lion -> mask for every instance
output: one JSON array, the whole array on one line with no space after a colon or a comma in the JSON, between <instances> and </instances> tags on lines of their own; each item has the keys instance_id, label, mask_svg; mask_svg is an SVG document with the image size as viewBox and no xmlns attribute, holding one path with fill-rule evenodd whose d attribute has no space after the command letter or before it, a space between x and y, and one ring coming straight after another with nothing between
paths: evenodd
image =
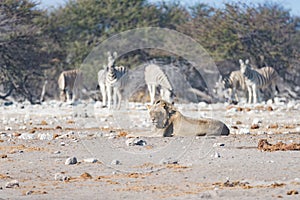
<instances>
[{"instance_id":1,"label":"lion","mask_svg":"<svg viewBox=\"0 0 300 200\"><path fill-rule=\"evenodd\" d=\"M222 122L214 119L204 118L196 119L184 116L174 107L174 105L163 100L158 100L152 105L147 105L148 109L151 119L152 123L156 128L158 130L159 134L165 137L180 136L212 136L225 135L229 135L230 132L228 127Z\"/></svg>"}]
</instances>

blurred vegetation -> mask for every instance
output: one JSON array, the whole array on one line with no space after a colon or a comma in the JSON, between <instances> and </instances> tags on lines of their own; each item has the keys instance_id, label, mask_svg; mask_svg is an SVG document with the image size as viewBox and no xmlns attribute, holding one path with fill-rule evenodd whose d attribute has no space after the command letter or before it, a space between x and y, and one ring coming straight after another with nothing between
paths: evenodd
<instances>
[{"instance_id":1,"label":"blurred vegetation","mask_svg":"<svg viewBox=\"0 0 300 200\"><path fill-rule=\"evenodd\" d=\"M163 2L152 4L145 0L69 0L62 6L48 10L42 10L34 0L1 0L0 6L0 98L4 99L10 96L20 101L27 100L34 104L41 101L40 97L44 83L47 83L45 98L51 99L57 98L57 79L60 72L67 69L79 68L81 64L94 47L98 45L103 41L120 32L136 28L147 27L159 27L173 29L192 37L204 47L216 62L222 73L227 73L231 70L238 67L238 58L249 58L253 64L261 67L267 65L274 67L287 82L293 86L300 85L300 16L291 16L290 11L285 9L279 4L274 3L254 4L249 5L242 3L227 3L221 8L216 8L200 3L188 8L184 7L178 3L167 3ZM169 57L159 51L151 49L140 49L122 56L120 63L132 67L139 62L152 58ZM235 66L228 66L222 63L231 63Z\"/></svg>"}]
</instances>

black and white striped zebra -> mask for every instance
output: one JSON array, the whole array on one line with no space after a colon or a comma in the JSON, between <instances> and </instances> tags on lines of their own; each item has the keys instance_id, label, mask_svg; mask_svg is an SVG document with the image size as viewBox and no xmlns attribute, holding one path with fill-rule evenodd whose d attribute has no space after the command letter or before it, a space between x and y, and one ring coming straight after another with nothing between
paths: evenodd
<instances>
[{"instance_id":1,"label":"black and white striped zebra","mask_svg":"<svg viewBox=\"0 0 300 200\"><path fill-rule=\"evenodd\" d=\"M145 81L147 85L149 92L151 103L152 104L154 103L155 99L156 88L159 87L160 93L161 98L166 101L171 103L173 100L174 95L172 86L167 76L158 65L154 64L150 64L145 67L144 76L145 74Z\"/></svg>"},{"instance_id":2,"label":"black and white striped zebra","mask_svg":"<svg viewBox=\"0 0 300 200\"><path fill-rule=\"evenodd\" d=\"M115 61L117 58L117 54L115 51L113 55L109 52L108 53L108 62L106 76L105 83L107 95L108 105L109 110L111 108L112 96L113 94L113 107L119 109L120 109L122 98L121 90L125 87L127 80L127 68L123 66L115 66Z\"/></svg>"},{"instance_id":3,"label":"black and white striped zebra","mask_svg":"<svg viewBox=\"0 0 300 200\"><path fill-rule=\"evenodd\" d=\"M251 68L250 64L249 63L249 59L244 62L240 58L239 63L240 61L240 68L241 72L245 77L245 81L247 86L248 92L248 103L256 103L259 99L259 93L258 89L263 89L271 87L271 98L273 98L275 94L276 90L276 83L279 77L277 72L271 67L266 67L259 69L256 70Z\"/></svg>"},{"instance_id":4,"label":"black and white striped zebra","mask_svg":"<svg viewBox=\"0 0 300 200\"><path fill-rule=\"evenodd\" d=\"M233 100L239 101L238 95L237 94L237 90L240 90L244 92L246 96L247 92L247 87L245 81L244 75L242 74L240 70L236 70L238 71L232 71L229 76L224 78L222 82L223 82L224 89L225 88L229 90L229 94L232 101Z\"/></svg>"}]
</instances>

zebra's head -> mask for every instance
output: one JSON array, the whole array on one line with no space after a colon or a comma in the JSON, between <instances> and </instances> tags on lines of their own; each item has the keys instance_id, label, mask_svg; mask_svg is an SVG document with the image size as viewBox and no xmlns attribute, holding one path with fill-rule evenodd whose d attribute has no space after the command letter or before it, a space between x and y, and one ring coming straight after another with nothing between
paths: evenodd
<instances>
[{"instance_id":1,"label":"zebra's head","mask_svg":"<svg viewBox=\"0 0 300 200\"><path fill-rule=\"evenodd\" d=\"M244 74L246 72L247 68L250 68L249 62L248 58L245 62L241 59L239 60L241 73Z\"/></svg>"},{"instance_id":2,"label":"zebra's head","mask_svg":"<svg viewBox=\"0 0 300 200\"><path fill-rule=\"evenodd\" d=\"M111 52L107 52L108 56L108 63L107 67L110 68L114 67L115 63L115 61L117 58L117 52L114 52L112 55Z\"/></svg>"}]
</instances>

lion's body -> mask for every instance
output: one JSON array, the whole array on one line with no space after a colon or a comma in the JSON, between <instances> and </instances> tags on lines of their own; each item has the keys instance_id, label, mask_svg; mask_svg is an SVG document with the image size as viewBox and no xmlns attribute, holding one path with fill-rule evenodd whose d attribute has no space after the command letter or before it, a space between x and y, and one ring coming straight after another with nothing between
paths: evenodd
<instances>
[{"instance_id":1,"label":"lion's body","mask_svg":"<svg viewBox=\"0 0 300 200\"><path fill-rule=\"evenodd\" d=\"M183 115L176 109L175 109L173 105L162 100L158 100L151 106L149 108L150 115L152 122L156 127L160 135L165 137L176 136L195 136L216 135L214 136L221 135L228 135L229 131L228 127L222 122L217 120L205 118L195 119Z\"/></svg>"}]
</instances>

